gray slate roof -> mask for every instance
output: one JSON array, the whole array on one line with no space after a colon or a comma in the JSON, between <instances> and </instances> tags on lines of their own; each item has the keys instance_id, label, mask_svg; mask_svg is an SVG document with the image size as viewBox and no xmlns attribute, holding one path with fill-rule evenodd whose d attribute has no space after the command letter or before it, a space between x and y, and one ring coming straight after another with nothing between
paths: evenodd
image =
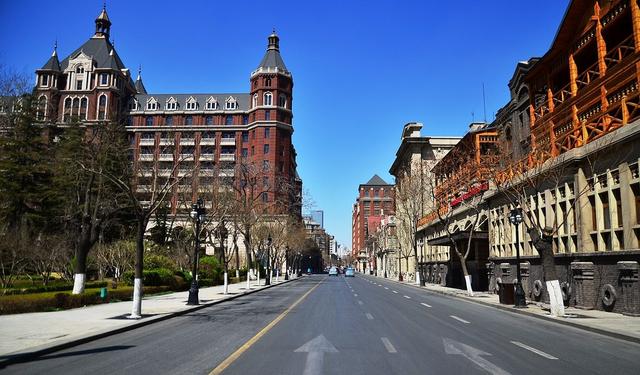
<instances>
[{"instance_id":1,"label":"gray slate roof","mask_svg":"<svg viewBox=\"0 0 640 375\"><path fill-rule=\"evenodd\" d=\"M41 69L42 70L47 70L60 72L61 71L60 66L59 59L58 61L57 53L54 52L47 62L44 65Z\"/></svg>"},{"instance_id":2,"label":"gray slate roof","mask_svg":"<svg viewBox=\"0 0 640 375\"><path fill-rule=\"evenodd\" d=\"M270 68L276 67L283 70L288 71L281 56L278 50L274 49L268 49L260 63L258 68L264 67L262 68Z\"/></svg>"},{"instance_id":3,"label":"gray slate roof","mask_svg":"<svg viewBox=\"0 0 640 375\"><path fill-rule=\"evenodd\" d=\"M389 184L376 174L365 184L362 185L389 185Z\"/></svg>"},{"instance_id":4,"label":"gray slate roof","mask_svg":"<svg viewBox=\"0 0 640 375\"><path fill-rule=\"evenodd\" d=\"M62 70L67 69L70 59L74 58L82 52L87 55L93 58L97 68L108 68L118 70L126 68L111 44L106 38L96 37L92 37L80 47L74 51L66 58L60 64ZM109 53L113 50L113 54Z\"/></svg>"},{"instance_id":5,"label":"gray slate roof","mask_svg":"<svg viewBox=\"0 0 640 375\"><path fill-rule=\"evenodd\" d=\"M225 110L225 104L227 99L231 96L236 99L238 106L234 111L248 111L250 102L250 94L246 93L228 93L224 94L206 93L201 93L197 94L139 94L134 97L139 101L140 110L146 110L146 101L152 97L158 101L161 111L165 109L165 105L167 100L172 97L176 99L178 103L178 110L186 110L186 103L189 97L193 97L197 101L198 105L197 109L198 111L206 109L206 103L209 97L213 96L218 101L218 110Z\"/></svg>"},{"instance_id":6,"label":"gray slate roof","mask_svg":"<svg viewBox=\"0 0 640 375\"><path fill-rule=\"evenodd\" d=\"M147 94L146 88L145 87L140 76L139 75L135 82L135 88L137 93L140 94Z\"/></svg>"}]
</instances>

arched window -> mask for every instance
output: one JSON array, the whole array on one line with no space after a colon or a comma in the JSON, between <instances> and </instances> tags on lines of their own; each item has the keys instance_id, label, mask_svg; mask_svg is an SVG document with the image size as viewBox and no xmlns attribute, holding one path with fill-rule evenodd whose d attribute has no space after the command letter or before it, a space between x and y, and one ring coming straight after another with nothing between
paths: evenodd
<instances>
[{"instance_id":1,"label":"arched window","mask_svg":"<svg viewBox=\"0 0 640 375\"><path fill-rule=\"evenodd\" d=\"M258 94L254 94L252 104L252 108L254 108L258 106Z\"/></svg>"},{"instance_id":2,"label":"arched window","mask_svg":"<svg viewBox=\"0 0 640 375\"><path fill-rule=\"evenodd\" d=\"M84 73L85 71L83 66L82 65L78 65L76 68L76 73Z\"/></svg>"},{"instance_id":3,"label":"arched window","mask_svg":"<svg viewBox=\"0 0 640 375\"><path fill-rule=\"evenodd\" d=\"M67 97L64 102L64 108L63 113L64 113L63 117L63 121L64 123L68 123L70 121L71 111L72 102L71 98Z\"/></svg>"},{"instance_id":4,"label":"arched window","mask_svg":"<svg viewBox=\"0 0 640 375\"><path fill-rule=\"evenodd\" d=\"M80 110L79 114L80 120L86 120L87 118L88 99L85 97L83 97L80 102Z\"/></svg>"},{"instance_id":5,"label":"arched window","mask_svg":"<svg viewBox=\"0 0 640 375\"><path fill-rule=\"evenodd\" d=\"M264 81L265 85L265 87L271 87L271 79L270 77L266 77Z\"/></svg>"},{"instance_id":6,"label":"arched window","mask_svg":"<svg viewBox=\"0 0 640 375\"><path fill-rule=\"evenodd\" d=\"M266 92L264 95L263 101L263 105L267 106L271 106L272 104L272 96L271 92Z\"/></svg>"},{"instance_id":7,"label":"arched window","mask_svg":"<svg viewBox=\"0 0 640 375\"><path fill-rule=\"evenodd\" d=\"M37 104L36 119L40 121L44 120L46 111L47 103L46 104L47 99L45 95L41 95L38 99Z\"/></svg>"},{"instance_id":8,"label":"arched window","mask_svg":"<svg viewBox=\"0 0 640 375\"><path fill-rule=\"evenodd\" d=\"M100 95L98 102L98 120L105 120L106 118L107 100L107 96L103 94L104 95Z\"/></svg>"},{"instance_id":9,"label":"arched window","mask_svg":"<svg viewBox=\"0 0 640 375\"><path fill-rule=\"evenodd\" d=\"M151 116L147 116L145 119L145 125L148 126L153 126L153 117Z\"/></svg>"},{"instance_id":10,"label":"arched window","mask_svg":"<svg viewBox=\"0 0 640 375\"><path fill-rule=\"evenodd\" d=\"M72 104L72 111L71 115L74 116L79 116L80 99L78 98L74 98Z\"/></svg>"}]
</instances>

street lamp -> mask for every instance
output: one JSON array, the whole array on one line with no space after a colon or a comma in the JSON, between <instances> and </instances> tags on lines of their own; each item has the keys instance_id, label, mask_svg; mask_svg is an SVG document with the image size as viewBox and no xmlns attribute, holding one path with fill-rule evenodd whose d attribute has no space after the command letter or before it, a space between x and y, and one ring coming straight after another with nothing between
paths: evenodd
<instances>
[{"instance_id":1,"label":"street lamp","mask_svg":"<svg viewBox=\"0 0 640 375\"><path fill-rule=\"evenodd\" d=\"M284 279L285 281L289 280L289 267L290 269L289 260L289 249L288 244L285 248L285 274Z\"/></svg>"},{"instance_id":2,"label":"street lamp","mask_svg":"<svg viewBox=\"0 0 640 375\"><path fill-rule=\"evenodd\" d=\"M219 226L218 232L220 239L222 252L221 253L222 257L222 261L224 269L224 295L228 294L228 273L226 257L226 243L228 236L228 231L225 223L223 219Z\"/></svg>"},{"instance_id":3,"label":"street lamp","mask_svg":"<svg viewBox=\"0 0 640 375\"><path fill-rule=\"evenodd\" d=\"M197 279L199 250L200 245L199 241L200 233L200 225L205 219L206 211L204 207L203 201L200 197L195 204L192 204L192 209L189 216L194 220L196 225L195 232L195 242L193 264L192 281L189 293L187 305L199 305L199 288Z\"/></svg>"},{"instance_id":4,"label":"street lamp","mask_svg":"<svg viewBox=\"0 0 640 375\"><path fill-rule=\"evenodd\" d=\"M510 211L509 219L512 224L515 225L516 242L515 247L516 247L517 277L517 282L515 292L515 307L522 308L527 308L526 303L525 294L522 286L521 277L520 267L519 236L518 225L523 222L522 209L520 208L516 208Z\"/></svg>"},{"instance_id":5,"label":"street lamp","mask_svg":"<svg viewBox=\"0 0 640 375\"><path fill-rule=\"evenodd\" d=\"M267 276L265 282L266 286L270 285L271 274L270 269L270 250L272 243L272 238L270 233L267 239L267 263L266 268Z\"/></svg>"},{"instance_id":6,"label":"street lamp","mask_svg":"<svg viewBox=\"0 0 640 375\"><path fill-rule=\"evenodd\" d=\"M425 279L423 271L424 263L423 255L424 245L424 238L420 238L418 241L418 245L420 248L420 261L418 267L419 281L419 285L421 286L425 286Z\"/></svg>"}]
</instances>

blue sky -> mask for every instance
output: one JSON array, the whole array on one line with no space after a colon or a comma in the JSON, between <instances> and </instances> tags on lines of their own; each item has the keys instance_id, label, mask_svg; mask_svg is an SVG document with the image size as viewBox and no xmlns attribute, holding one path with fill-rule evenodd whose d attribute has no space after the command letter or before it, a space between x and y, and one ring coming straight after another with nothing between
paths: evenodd
<instances>
[{"instance_id":1,"label":"blue sky","mask_svg":"<svg viewBox=\"0 0 640 375\"><path fill-rule=\"evenodd\" d=\"M359 186L376 173L392 184L393 180L388 173L399 144L402 127L406 122L417 121L424 123L423 135L463 135L473 118L483 120L482 83L485 87L487 120L509 100L507 85L518 61L544 54L552 42L569 0L516 1L512 0L408 1L207 1L113 1L106 1L116 49L126 65L134 72L141 63L146 90L153 93L226 92L249 92L249 73L257 66L266 48L266 38L273 28L279 33L282 57L294 77L294 143L298 152L299 172L318 209L325 210L325 227L344 246L351 247L351 210ZM0 63L18 71L30 74L46 62L57 38L61 59L93 35L94 21L102 6L102 0L79 1L59 0L54 2L24 1L0 1Z\"/></svg>"}]
</instances>

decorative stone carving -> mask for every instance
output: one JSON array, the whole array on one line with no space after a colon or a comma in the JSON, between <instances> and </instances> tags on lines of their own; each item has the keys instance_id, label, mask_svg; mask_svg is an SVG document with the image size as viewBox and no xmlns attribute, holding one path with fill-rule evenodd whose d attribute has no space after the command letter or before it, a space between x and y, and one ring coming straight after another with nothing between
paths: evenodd
<instances>
[{"instance_id":1,"label":"decorative stone carving","mask_svg":"<svg viewBox=\"0 0 640 375\"><path fill-rule=\"evenodd\" d=\"M626 315L636 316L640 316L640 289L639 274L640 266L637 261L619 261L618 263L619 279L621 292L619 297L622 313Z\"/></svg>"},{"instance_id":2,"label":"decorative stone carving","mask_svg":"<svg viewBox=\"0 0 640 375\"><path fill-rule=\"evenodd\" d=\"M440 285L442 286L446 286L447 282L447 278L448 266L444 264L443 264L441 265L440 266Z\"/></svg>"},{"instance_id":3,"label":"decorative stone carving","mask_svg":"<svg viewBox=\"0 0 640 375\"><path fill-rule=\"evenodd\" d=\"M489 292L495 292L496 288L496 280L494 272L494 262L490 262L485 264L487 272L487 276L489 281L489 284L488 288Z\"/></svg>"},{"instance_id":4,"label":"decorative stone carving","mask_svg":"<svg viewBox=\"0 0 640 375\"><path fill-rule=\"evenodd\" d=\"M528 262L522 262L524 263L520 263L520 269L522 284L525 294L525 296L530 296L529 275L530 277L530 263Z\"/></svg>"},{"instance_id":5,"label":"decorative stone carving","mask_svg":"<svg viewBox=\"0 0 640 375\"><path fill-rule=\"evenodd\" d=\"M576 308L585 309L595 309L599 291L596 287L594 279L594 264L591 262L571 262L571 269L575 287Z\"/></svg>"}]
</instances>

